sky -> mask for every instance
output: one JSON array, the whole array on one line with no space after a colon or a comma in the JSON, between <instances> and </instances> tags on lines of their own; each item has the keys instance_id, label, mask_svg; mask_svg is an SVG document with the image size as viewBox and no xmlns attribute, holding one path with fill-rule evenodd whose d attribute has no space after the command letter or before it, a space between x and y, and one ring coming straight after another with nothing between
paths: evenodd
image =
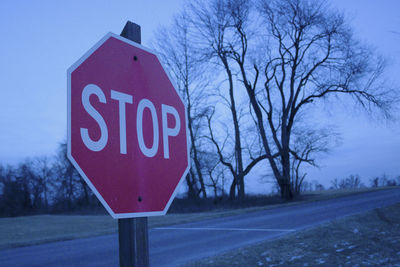
<instances>
[{"instance_id":1,"label":"sky","mask_svg":"<svg viewBox=\"0 0 400 267\"><path fill-rule=\"evenodd\" d=\"M66 70L92 46L108 32L120 33L128 19L140 25L142 29L142 45L149 46L158 26L171 24L172 16L181 9L185 0L107 1L80 1L76 0L64 1L23 1L1 0L0 5L0 86L0 164L15 164L28 157L47 155L54 155L60 142L66 140L66 85ZM400 175L400 125L399 121L386 122L379 119L373 119L361 112L354 113L351 109L342 108L333 112L321 112L321 118L334 124L342 135L342 143L320 160L321 169L307 169L309 180L317 180L328 186L332 178L343 178L351 174L359 174L367 183L370 178L385 173L390 176ZM333 0L332 6L344 11L351 19L351 24L358 38L372 45L376 51L386 57L390 64L387 70L387 76L396 84L400 84L400 0ZM254 183L248 187L250 191L257 191L258 185Z\"/></svg>"}]
</instances>

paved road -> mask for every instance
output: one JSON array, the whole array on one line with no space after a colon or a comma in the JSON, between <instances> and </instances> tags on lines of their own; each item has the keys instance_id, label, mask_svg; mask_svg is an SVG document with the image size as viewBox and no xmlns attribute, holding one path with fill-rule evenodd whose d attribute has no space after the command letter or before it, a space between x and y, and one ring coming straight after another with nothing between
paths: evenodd
<instances>
[{"instance_id":1,"label":"paved road","mask_svg":"<svg viewBox=\"0 0 400 267\"><path fill-rule=\"evenodd\" d=\"M218 254L222 252L270 239L286 234L293 231L297 231L317 225L330 220L389 205L400 202L400 188L367 193L329 200L255 212L241 215L203 221L161 228L157 228L149 230L151 266L175 266L193 260ZM104 236L52 243L35 246L4 250L0 250L0 266L118 266L118 242L116 234Z\"/></svg>"}]
</instances>

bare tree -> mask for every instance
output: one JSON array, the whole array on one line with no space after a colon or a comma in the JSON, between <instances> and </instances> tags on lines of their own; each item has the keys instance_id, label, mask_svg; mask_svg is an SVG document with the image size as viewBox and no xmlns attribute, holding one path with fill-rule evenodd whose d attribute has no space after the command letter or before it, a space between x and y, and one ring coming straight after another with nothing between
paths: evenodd
<instances>
[{"instance_id":1,"label":"bare tree","mask_svg":"<svg viewBox=\"0 0 400 267\"><path fill-rule=\"evenodd\" d=\"M42 195L42 199L44 207L43 208L46 213L49 209L49 201L51 200L51 196L53 192L52 188L53 182L53 172L50 160L50 158L46 156L42 156L40 157L36 157L30 161L28 161L28 166L30 166L33 172L32 179L36 180L36 186L39 187Z\"/></svg>"},{"instance_id":2,"label":"bare tree","mask_svg":"<svg viewBox=\"0 0 400 267\"><path fill-rule=\"evenodd\" d=\"M30 188L28 183L28 179L24 176L20 176L15 168L8 166L6 167L0 166L0 181L1 185L0 208L0 214L4 216L16 216L28 213L32 210L32 205Z\"/></svg>"},{"instance_id":3,"label":"bare tree","mask_svg":"<svg viewBox=\"0 0 400 267\"><path fill-rule=\"evenodd\" d=\"M237 71L233 65L231 53L240 43L240 38L232 32L232 25L234 22L234 18L231 14L231 1L222 1L214 0L206 3L199 1L194 1L190 3L191 23L196 30L196 35L192 40L197 43L199 48L198 53L203 55L204 61L214 63L214 71L218 68L222 69L226 81L227 91L227 96L221 93L221 98L228 106L231 116L231 124L233 128L233 136L231 137L229 130L226 130L227 135L222 143L218 141L213 131L212 121L212 117L215 113L215 108L208 115L208 124L210 132L209 139L215 146L221 163L231 172L233 179L230 189L230 198L234 198L237 189L239 199L243 199L245 195L245 185L244 178L257 163L265 158L265 155L258 155L254 158L250 156L245 157L242 143L243 135L243 125L240 121L241 116L238 110L238 95L240 95L237 88L235 74ZM224 149L227 150L230 146L226 144L230 138L233 140L233 153L224 153ZM242 4L247 7L246 1L241 1Z\"/></svg>"},{"instance_id":4,"label":"bare tree","mask_svg":"<svg viewBox=\"0 0 400 267\"><path fill-rule=\"evenodd\" d=\"M374 177L376 178L371 178L370 181L370 186L373 187L378 187L379 185L379 177ZM335 186L337 187L335 182L333 186L335 187Z\"/></svg>"},{"instance_id":5,"label":"bare tree","mask_svg":"<svg viewBox=\"0 0 400 267\"><path fill-rule=\"evenodd\" d=\"M27 159L18 166L15 171L15 178L21 183L19 184L25 186L30 195L31 204L30 204L32 209L40 209L42 206L42 200L43 186L41 182L37 177L34 170L32 160Z\"/></svg>"},{"instance_id":6,"label":"bare tree","mask_svg":"<svg viewBox=\"0 0 400 267\"><path fill-rule=\"evenodd\" d=\"M79 202L85 205L90 205L91 199L95 199L94 198L91 191L88 187L86 183L80 176L76 170L70 162L67 157L67 146L66 142L60 144L58 152L56 156L55 161L53 166L54 174L56 181L56 198L57 204L62 207L56 207L58 208L70 210L76 207L76 205Z\"/></svg>"},{"instance_id":7,"label":"bare tree","mask_svg":"<svg viewBox=\"0 0 400 267\"><path fill-rule=\"evenodd\" d=\"M219 143L215 137L211 122L214 112L212 112L207 116L209 131L209 136L206 137L214 144L220 163L227 168L233 177L233 180L230 187L229 196L231 200L235 198L236 187L238 190L238 196L239 200L243 200L245 196L244 185L245 187L244 177L249 174L253 167L259 162L266 158L265 155L258 155L257 157L253 157L250 149L249 158L249 162L247 166L243 169L238 168L238 158L234 156L234 159L232 162L232 156L228 155L224 155L224 151L227 139L229 138L229 135L226 136L224 141ZM242 147L240 147L240 154L244 153ZM242 157L242 161L240 161L242 166L244 161ZM236 149L234 155L236 156L237 150Z\"/></svg>"},{"instance_id":8,"label":"bare tree","mask_svg":"<svg viewBox=\"0 0 400 267\"><path fill-rule=\"evenodd\" d=\"M186 179L188 187L189 196L197 195L197 183L199 183L200 189L199 193L202 193L203 198L207 198L207 193L199 157L199 148L201 145L201 140L199 136L202 129L202 120L204 117L204 113L207 108L206 95L205 91L206 85L204 77L204 70L194 50L194 44L190 42L190 38L191 30L187 15L183 13L175 18L174 22L168 29L164 27L159 29L156 35L156 42L154 46L161 56L161 59L168 69L174 80L186 103L189 134L191 144L190 151L193 165Z\"/></svg>"},{"instance_id":9,"label":"bare tree","mask_svg":"<svg viewBox=\"0 0 400 267\"><path fill-rule=\"evenodd\" d=\"M339 134L334 131L331 127L316 129L307 125L303 125L301 129L297 129L292 133L293 137L293 143L292 148L299 157L291 156L291 188L296 195L300 194L302 190L302 185L307 175L306 172L301 171L301 167L306 163L314 167L318 167L318 159L321 154L328 153L334 145L338 145L341 139Z\"/></svg>"},{"instance_id":10,"label":"bare tree","mask_svg":"<svg viewBox=\"0 0 400 267\"><path fill-rule=\"evenodd\" d=\"M339 12L331 10L325 1L292 0L259 0L257 10L262 19L260 27L264 29L264 43L260 51L265 51L262 59L263 65L256 61L249 63L245 61L248 51L249 37L245 22L248 17L248 11L242 7L242 0L231 0L233 6L231 14L235 17L234 27L241 43L240 49L233 47L231 54L239 66L243 83L247 93L255 116L258 129L269 164L280 188L281 196L286 199L291 199L293 195L292 181L293 169L293 160L313 164L313 160L298 153L294 148L293 135L300 114L307 113L309 107L323 99L332 96L348 95L365 109L379 108L387 116L390 106L390 91L383 88L379 79L384 69L384 62L369 49L355 40L343 15ZM260 72L263 76L263 87L257 87Z\"/></svg>"},{"instance_id":11,"label":"bare tree","mask_svg":"<svg viewBox=\"0 0 400 267\"><path fill-rule=\"evenodd\" d=\"M370 186L372 187L376 187L393 186L400 185L400 176L399 176L395 178L391 179L384 173L382 176L370 179Z\"/></svg>"},{"instance_id":12,"label":"bare tree","mask_svg":"<svg viewBox=\"0 0 400 267\"><path fill-rule=\"evenodd\" d=\"M223 167L218 159L218 156L212 151L202 151L200 154L200 160L208 177L208 182L207 186L212 189L214 195L214 199L218 199L220 196L223 197L225 196L225 172L227 170Z\"/></svg>"},{"instance_id":13,"label":"bare tree","mask_svg":"<svg viewBox=\"0 0 400 267\"><path fill-rule=\"evenodd\" d=\"M51 167L50 160L47 156L41 156L39 157L29 158L25 160L20 164L16 170L16 175L21 181L25 180L28 184L32 202L32 209L36 212L47 212L49 207L49 203L51 199L52 189L51 191L52 177L52 171Z\"/></svg>"},{"instance_id":14,"label":"bare tree","mask_svg":"<svg viewBox=\"0 0 400 267\"><path fill-rule=\"evenodd\" d=\"M0 167L0 177L2 196L2 205L4 203L5 215L20 215L28 213L46 212L48 211L52 192L50 187L51 181L51 168L48 157L37 157L33 159L26 159L15 168L10 166L6 168Z\"/></svg>"}]
</instances>

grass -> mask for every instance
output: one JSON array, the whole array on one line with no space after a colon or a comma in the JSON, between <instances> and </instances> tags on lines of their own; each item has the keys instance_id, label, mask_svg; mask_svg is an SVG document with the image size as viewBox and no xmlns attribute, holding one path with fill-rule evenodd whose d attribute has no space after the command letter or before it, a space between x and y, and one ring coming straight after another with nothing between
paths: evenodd
<instances>
[{"instance_id":1,"label":"grass","mask_svg":"<svg viewBox=\"0 0 400 267\"><path fill-rule=\"evenodd\" d=\"M96 216L90 215L86 216L78 215L38 215L34 216L27 216L11 218L4 218L0 219L0 249L21 246L31 245L49 242L87 237L112 233L116 231L116 222L109 216Z\"/></svg>"},{"instance_id":2,"label":"grass","mask_svg":"<svg viewBox=\"0 0 400 267\"><path fill-rule=\"evenodd\" d=\"M221 255L190 263L185 267L208 266L331 266L400 266L400 203L392 206L378 209L358 215L351 216L333 221L305 231L290 234L282 238L235 250Z\"/></svg>"},{"instance_id":3,"label":"grass","mask_svg":"<svg viewBox=\"0 0 400 267\"><path fill-rule=\"evenodd\" d=\"M107 234L112 234L117 232L117 221L113 219L108 215L36 215L8 218L0 218L0 249L38 244L56 241L66 240L96 236ZM223 209L204 212L187 213L179 214L174 213L159 217L149 217L149 228L171 225L227 216L235 215L289 205L294 205L306 202L322 200L368 191L372 189L364 189L360 191L354 191L344 190L326 191L306 195L297 201L278 204L267 199L265 201L266 205L246 208L236 208L232 207Z\"/></svg>"}]
</instances>

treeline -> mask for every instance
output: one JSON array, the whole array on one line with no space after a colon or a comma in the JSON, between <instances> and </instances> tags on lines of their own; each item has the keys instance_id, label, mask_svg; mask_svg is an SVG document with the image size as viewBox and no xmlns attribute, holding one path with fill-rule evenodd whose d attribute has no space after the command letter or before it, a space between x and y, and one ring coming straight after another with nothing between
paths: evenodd
<instances>
[{"instance_id":1,"label":"treeline","mask_svg":"<svg viewBox=\"0 0 400 267\"><path fill-rule=\"evenodd\" d=\"M400 176L398 176L391 178L384 174L380 176L377 176L368 180L368 183L365 183L365 179L363 179L357 174L355 175L350 175L345 178L336 178L331 180L329 186L325 186L316 180L310 181L304 181L302 185L301 192L305 192L320 191L329 190L352 189L357 189L371 187L369 188L384 187L400 186ZM276 184L272 191L275 192L279 192L279 188Z\"/></svg>"},{"instance_id":2,"label":"treeline","mask_svg":"<svg viewBox=\"0 0 400 267\"><path fill-rule=\"evenodd\" d=\"M51 157L43 156L25 160L14 166L0 166L0 216L16 216L49 213L66 213L70 212L99 213L105 212L100 203L66 157L66 144L61 144L55 156ZM177 204L173 206L174 211L185 212L204 209L204 204L209 209L217 205L226 205L230 203L235 207L235 205L260 205L271 202L271 196L253 196L244 202L238 203L238 199L229 201L228 195L222 188L216 187L217 183L212 183L205 188L213 197L199 201L190 197L178 200ZM333 179L329 187L325 187L316 180L310 182L306 181L302 182L301 192L320 191L331 189L355 189L367 187L377 187L400 186L400 176L391 178L384 174L370 179L367 185L363 183L359 175L351 175L345 178ZM279 186L277 183L272 190L272 194L279 193Z\"/></svg>"},{"instance_id":3,"label":"treeline","mask_svg":"<svg viewBox=\"0 0 400 267\"><path fill-rule=\"evenodd\" d=\"M100 206L99 202L66 157L66 144L61 144L55 157L49 157L45 156L28 159L15 166L4 166L0 165L0 216L17 216L41 213L69 212L84 209L93 209Z\"/></svg>"}]
</instances>

